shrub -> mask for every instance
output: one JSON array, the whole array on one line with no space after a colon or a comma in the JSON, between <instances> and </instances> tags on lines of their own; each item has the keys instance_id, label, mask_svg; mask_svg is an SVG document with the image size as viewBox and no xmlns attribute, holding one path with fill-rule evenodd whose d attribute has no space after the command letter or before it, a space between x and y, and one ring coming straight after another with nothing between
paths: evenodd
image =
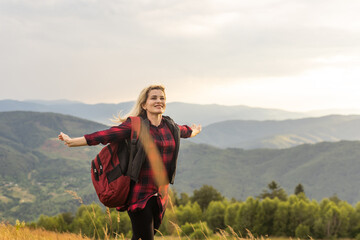
<instances>
[{"instance_id":1,"label":"shrub","mask_svg":"<svg viewBox=\"0 0 360 240\"><path fill-rule=\"evenodd\" d=\"M197 229L190 235L190 239L206 239L207 235L206 237L203 232L199 229Z\"/></svg>"},{"instance_id":2,"label":"shrub","mask_svg":"<svg viewBox=\"0 0 360 240\"><path fill-rule=\"evenodd\" d=\"M181 235L190 237L192 239L204 239L207 237L211 236L212 233L208 226L206 222L200 222L193 224L189 223L185 223L185 224L181 226Z\"/></svg>"},{"instance_id":3,"label":"shrub","mask_svg":"<svg viewBox=\"0 0 360 240\"><path fill-rule=\"evenodd\" d=\"M295 237L303 239L308 238L310 234L310 230L309 226L301 224L299 224L295 231Z\"/></svg>"}]
</instances>

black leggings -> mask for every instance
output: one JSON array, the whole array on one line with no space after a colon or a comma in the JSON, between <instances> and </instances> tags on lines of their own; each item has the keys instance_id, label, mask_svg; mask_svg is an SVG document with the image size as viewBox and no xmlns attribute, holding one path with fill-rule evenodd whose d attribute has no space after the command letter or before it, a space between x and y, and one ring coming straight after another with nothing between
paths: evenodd
<instances>
[{"instance_id":1,"label":"black leggings","mask_svg":"<svg viewBox=\"0 0 360 240\"><path fill-rule=\"evenodd\" d=\"M131 220L133 233L132 240L137 240L140 238L143 240L153 240L156 232L155 229L158 229L159 225L158 218L159 212L159 208L156 197L151 197L148 201L144 209L139 211L133 212L128 212L128 214Z\"/></svg>"}]
</instances>

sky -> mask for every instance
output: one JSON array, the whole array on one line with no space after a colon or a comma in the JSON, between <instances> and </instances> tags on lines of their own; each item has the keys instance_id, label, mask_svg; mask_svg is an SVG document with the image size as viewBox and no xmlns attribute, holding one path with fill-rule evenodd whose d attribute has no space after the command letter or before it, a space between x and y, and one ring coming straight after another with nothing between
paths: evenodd
<instances>
[{"instance_id":1,"label":"sky","mask_svg":"<svg viewBox=\"0 0 360 240\"><path fill-rule=\"evenodd\" d=\"M359 109L360 93L360 0L264 0L260 1L222 0L74 0L0 0L0 99L26 100L31 99L53 100L65 99L90 103L116 103L135 100L142 89L150 84L163 84L166 88L168 102L175 101L204 104L241 105L299 111L322 109Z\"/></svg>"}]
</instances>

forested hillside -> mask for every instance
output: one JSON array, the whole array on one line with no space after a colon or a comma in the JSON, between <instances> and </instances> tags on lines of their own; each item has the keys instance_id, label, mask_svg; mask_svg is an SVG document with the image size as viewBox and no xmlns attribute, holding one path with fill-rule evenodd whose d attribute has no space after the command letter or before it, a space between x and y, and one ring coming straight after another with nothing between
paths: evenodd
<instances>
[{"instance_id":1,"label":"forested hillside","mask_svg":"<svg viewBox=\"0 0 360 240\"><path fill-rule=\"evenodd\" d=\"M268 182L275 180L290 194L294 192L295 187L300 183L305 187L305 192L309 198L318 200L336 194L342 199L353 204L360 200L360 189L358 185L360 179L360 141L342 141L335 143L326 142L315 144L306 144L287 149L258 149L252 150L234 149L221 149L205 145L199 145L183 144L181 152L175 188L180 192L190 192L204 184L208 184L220 190L225 196L243 200L250 196L257 196Z\"/></svg>"},{"instance_id":2,"label":"forested hillside","mask_svg":"<svg viewBox=\"0 0 360 240\"><path fill-rule=\"evenodd\" d=\"M193 142L210 144L217 147L227 148L228 147L249 149L262 148L287 148L306 143L316 143L326 141L355 140L360 140L360 130L358 126L360 125L360 115L351 115L347 116L339 115L331 115L329 116L314 118L308 118L292 120L274 121L248 121L240 120L226 121L212 124L208 126L204 127L202 134L192 140Z\"/></svg>"},{"instance_id":3,"label":"forested hillside","mask_svg":"<svg viewBox=\"0 0 360 240\"><path fill-rule=\"evenodd\" d=\"M41 214L52 215L62 212L75 211L77 205L66 190L76 191L81 196L85 204L89 204L97 199L90 181L90 162L101 147L66 148L57 138L57 134L61 131L77 136L105 128L107 126L70 116L51 113L21 112L2 112L0 116L0 211L1 219L35 220ZM360 191L358 187L360 166L360 143L356 141L343 141L335 143L326 142L313 145L303 145L293 148L277 150L265 149L248 150L238 149L221 149L202 144L194 144L187 140L182 142L174 188L180 193L185 192L189 193L205 184L212 185L229 199L233 197L239 200L244 200L249 196L258 196L270 181L275 180L290 194L299 183L303 184L307 196L318 200L337 194L339 198L354 204L360 199Z\"/></svg>"},{"instance_id":4,"label":"forested hillside","mask_svg":"<svg viewBox=\"0 0 360 240\"><path fill-rule=\"evenodd\" d=\"M85 132L90 132L98 130L104 127L103 125L69 116L50 113L19 112L0 113L0 214L0 218L8 220L15 219L31 220L43 213L55 214L61 211L72 211L77 208L72 204L72 197L64 190L74 190L79 192L85 200L90 201L97 200L91 185L90 187L89 163L99 148L86 147L80 150L67 148L56 139L60 131L71 132L74 136L81 135Z\"/></svg>"}]
</instances>

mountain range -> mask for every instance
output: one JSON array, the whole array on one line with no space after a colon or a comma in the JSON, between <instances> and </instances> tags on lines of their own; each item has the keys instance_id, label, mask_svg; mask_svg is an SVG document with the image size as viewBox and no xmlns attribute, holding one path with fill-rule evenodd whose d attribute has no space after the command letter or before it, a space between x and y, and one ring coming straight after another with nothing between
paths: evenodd
<instances>
[{"instance_id":1,"label":"mountain range","mask_svg":"<svg viewBox=\"0 0 360 240\"><path fill-rule=\"evenodd\" d=\"M191 140L196 143L206 143L220 148L235 147L247 149L262 148L286 148L306 143L315 143L324 141L357 140L359 139L360 134L356 129L360 115L356 115L316 116L327 113L325 111L311 112L305 113L291 112L275 109L254 108L245 106L226 106L213 104L207 105L173 102L167 104L166 115L171 116L178 124L186 124L199 123L203 125L203 133L198 137ZM0 100L0 111L23 111L52 112L70 115L108 125L114 125L111 119L120 112L127 113L132 107L135 102L127 102L116 104L88 104L66 100L47 101L41 100L22 101L8 100Z\"/></svg>"},{"instance_id":2,"label":"mountain range","mask_svg":"<svg viewBox=\"0 0 360 240\"><path fill-rule=\"evenodd\" d=\"M56 138L60 131L76 136L106 128L109 126L63 114L16 111L14 112L0 112L0 220L10 220L16 219L29 221L37 219L40 214L52 215L68 211L75 211L80 203L65 191L72 191L77 193L85 204L98 201L90 180L90 163L102 146L75 148L67 148ZM339 198L354 204L360 200L360 191L358 187L360 166L360 141L350 141L326 142L314 144L305 144L285 149L256 149L248 150L237 148L231 148L223 149L204 144L197 144L185 139L182 144L179 155L177 175L173 188L178 192L185 192L189 193L205 184L212 185L228 198L235 198L239 200L244 200L249 196L258 196L270 181L274 180L291 195L299 182L304 186L306 195L310 198L318 200L336 194ZM339 117L333 116L334 120ZM319 119L308 119L315 121Z\"/></svg>"},{"instance_id":3,"label":"mountain range","mask_svg":"<svg viewBox=\"0 0 360 240\"><path fill-rule=\"evenodd\" d=\"M167 103L166 114L170 116L180 124L189 124L196 123L204 126L221 121L232 120L274 120L297 119L317 115L314 113L310 114L285 111L276 109L272 109L256 108L244 106L226 106L214 104L205 105L176 102ZM102 103L96 104L88 104L66 100L50 101L42 101L38 100L28 101L4 100L0 100L0 112L7 111L23 111L52 112L70 115L109 125L114 124L109 120L120 113L126 114L132 107L135 102L126 102L115 104L106 104Z\"/></svg>"},{"instance_id":4,"label":"mountain range","mask_svg":"<svg viewBox=\"0 0 360 240\"><path fill-rule=\"evenodd\" d=\"M196 138L191 140L196 143L204 143L223 148L233 147L246 149L263 148L287 148L306 143L315 143L327 141L335 142L342 140L360 140L360 115L350 115L346 116L340 115L330 115L322 117L275 121L253 121L237 120L220 122L209 125L205 127L200 135Z\"/></svg>"}]
</instances>

